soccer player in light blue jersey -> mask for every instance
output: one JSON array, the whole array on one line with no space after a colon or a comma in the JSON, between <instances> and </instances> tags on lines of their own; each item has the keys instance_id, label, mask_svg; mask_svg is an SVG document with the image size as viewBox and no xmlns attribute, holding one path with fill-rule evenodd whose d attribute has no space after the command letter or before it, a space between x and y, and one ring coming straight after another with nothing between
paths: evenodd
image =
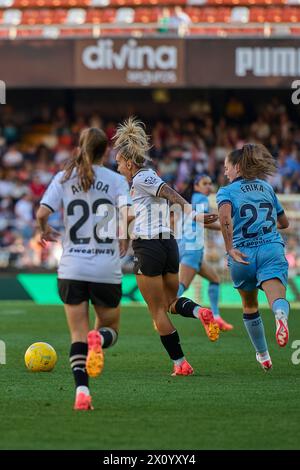
<instances>
[{"instance_id":1,"label":"soccer player in light blue jersey","mask_svg":"<svg viewBox=\"0 0 300 470\"><path fill-rule=\"evenodd\" d=\"M190 236L184 233L182 238L178 240L180 258L179 285L178 296L180 297L189 286L197 274L207 279L209 282L208 294L212 311L216 322L222 331L228 331L233 329L232 325L228 323L220 316L219 303L220 278L216 272L204 259L204 248L203 243L204 239L203 232L203 227L193 221L193 225ZM210 177L205 174L199 174L194 181L194 191L191 202L194 210L198 212L201 206L204 213L209 213L209 202L208 197L212 191L212 182ZM206 227L215 230L220 230L220 224L217 222Z\"/></svg>"},{"instance_id":2,"label":"soccer player in light blue jersey","mask_svg":"<svg viewBox=\"0 0 300 470\"><path fill-rule=\"evenodd\" d=\"M284 347L288 343L289 333L288 327L289 303L286 299L286 289L288 277L288 264L285 256L283 239L278 230L287 228L289 223L282 207L276 196L272 187L266 182L266 178L276 172L276 163L272 156L263 145L251 144L245 144L242 149L235 150L228 155L225 161L225 174L231 183L227 186L220 188L217 194L217 199L221 228L225 243L231 275L234 286L240 293L243 306L243 317L245 326L256 352L256 358L265 371L272 367L272 362L269 354L262 320L259 313L257 296L259 287L265 292L269 304L274 314L276 323L276 339L279 346Z\"/></svg>"}]
</instances>

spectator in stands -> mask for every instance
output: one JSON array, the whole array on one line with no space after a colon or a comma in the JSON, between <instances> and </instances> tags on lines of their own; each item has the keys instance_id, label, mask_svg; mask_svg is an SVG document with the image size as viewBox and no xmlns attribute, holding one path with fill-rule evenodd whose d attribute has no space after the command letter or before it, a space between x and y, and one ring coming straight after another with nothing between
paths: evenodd
<instances>
[{"instance_id":1,"label":"spectator in stands","mask_svg":"<svg viewBox=\"0 0 300 470\"><path fill-rule=\"evenodd\" d=\"M15 207L15 211L16 221L15 225L17 229L21 234L24 240L29 240L33 234L34 224L33 213L33 209L32 194L26 194L16 203Z\"/></svg>"},{"instance_id":2,"label":"spectator in stands","mask_svg":"<svg viewBox=\"0 0 300 470\"><path fill-rule=\"evenodd\" d=\"M241 146L244 141L263 140L278 161L279 173L270 180L276 191L288 194L300 192L300 133L298 129L297 116L276 98L261 103L258 109L253 104L249 106L238 98L232 98L228 100L224 115L218 119L213 114L214 108L213 103L206 99L195 96L190 104L185 103L185 111L181 110L169 119L160 118L151 122L153 147L150 151L153 164L165 180L188 198L191 178L196 174L206 172L210 175L216 188L226 184L222 168L226 155L233 149ZM8 123L13 123L20 141L16 144L2 138L2 150L0 146L0 234L15 247L15 263L30 263L19 251L20 239L26 250L34 230L34 205L51 179L75 147L78 132L86 124L100 125L105 128L109 138L115 134L115 120L105 121L99 113L93 111L89 114L75 114L73 121L65 109L60 107L52 115L49 106L44 112L41 104L41 111L35 112L32 127L27 120L22 122L22 113L18 113L10 107L3 107L1 127L2 131ZM104 163L114 169L115 161L114 151L109 149ZM53 265L53 255L47 252L43 257L44 266ZM52 223L57 229L61 228L61 214L58 213ZM214 243L218 244L218 237L214 235ZM21 116L20 121L14 120L17 115ZM6 245L0 249L9 252ZM299 255L295 263L300 266ZM150 124L146 127L150 134ZM300 211L300 205L294 211Z\"/></svg>"},{"instance_id":3,"label":"spectator in stands","mask_svg":"<svg viewBox=\"0 0 300 470\"><path fill-rule=\"evenodd\" d=\"M20 152L15 144L12 144L7 150L4 154L2 158L3 166L7 168L11 168L20 167L23 162L24 157L22 153Z\"/></svg>"}]
</instances>

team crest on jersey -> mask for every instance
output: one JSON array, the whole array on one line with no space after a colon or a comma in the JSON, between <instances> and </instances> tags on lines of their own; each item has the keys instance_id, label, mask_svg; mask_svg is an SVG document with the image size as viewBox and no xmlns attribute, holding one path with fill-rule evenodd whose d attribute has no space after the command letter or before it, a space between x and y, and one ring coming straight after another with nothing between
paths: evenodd
<instances>
[{"instance_id":1,"label":"team crest on jersey","mask_svg":"<svg viewBox=\"0 0 300 470\"><path fill-rule=\"evenodd\" d=\"M156 181L156 177L152 176L148 176L144 181L144 183L150 185L154 184L157 180Z\"/></svg>"}]
</instances>

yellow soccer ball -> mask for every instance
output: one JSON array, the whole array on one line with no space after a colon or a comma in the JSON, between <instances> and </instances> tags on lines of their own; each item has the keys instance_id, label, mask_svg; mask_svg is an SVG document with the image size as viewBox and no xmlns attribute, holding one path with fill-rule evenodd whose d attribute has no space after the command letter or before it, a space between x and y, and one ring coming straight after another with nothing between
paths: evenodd
<instances>
[{"instance_id":1,"label":"yellow soccer ball","mask_svg":"<svg viewBox=\"0 0 300 470\"><path fill-rule=\"evenodd\" d=\"M26 366L30 371L35 372L47 372L51 371L54 367L57 361L57 356L56 352L52 346L47 343L43 342L37 342L28 347L24 357Z\"/></svg>"}]
</instances>

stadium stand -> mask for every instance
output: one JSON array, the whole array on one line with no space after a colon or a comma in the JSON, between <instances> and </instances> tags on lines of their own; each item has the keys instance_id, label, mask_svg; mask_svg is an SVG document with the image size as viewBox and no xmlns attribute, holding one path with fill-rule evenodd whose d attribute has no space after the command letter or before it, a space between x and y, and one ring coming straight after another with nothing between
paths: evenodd
<instances>
[{"instance_id":1,"label":"stadium stand","mask_svg":"<svg viewBox=\"0 0 300 470\"><path fill-rule=\"evenodd\" d=\"M299 208L300 176L300 136L297 124L298 117L275 98L269 98L251 108L244 102L236 98L231 98L224 103L223 117L215 118L212 114L212 104L208 101L198 102L196 107L190 106L191 117L147 120L147 128L152 134L153 147L151 153L153 164L162 178L188 199L191 193L193 177L197 174L206 172L211 176L216 190L219 186L224 185L223 164L226 155L231 149L242 146L245 141L263 142L278 160L279 174L270 180L277 193L282 194L285 205L294 221L288 235L287 254L296 272L300 272ZM0 123L0 268L30 269L40 267L55 268L60 252L60 244L53 244L45 252L38 244L34 216L37 204L55 172L60 169L75 147L80 131L86 126L103 126L109 138L115 133L116 120L103 121L101 112L69 114L65 108L60 107L51 111L50 107L41 109L31 119L27 112L26 119L20 110L8 106L4 107ZM219 234L213 234L210 241L212 261L218 265L224 260L222 254L223 246ZM61 215L56 213L50 223L59 230L62 224ZM115 152L111 150L106 162L107 167L115 168Z\"/></svg>"},{"instance_id":2,"label":"stadium stand","mask_svg":"<svg viewBox=\"0 0 300 470\"><path fill-rule=\"evenodd\" d=\"M2 38L35 37L48 37L49 32L40 27L48 25L57 27L55 37L93 37L99 33L95 26L101 28L101 34L109 33L115 35L121 34L125 32L134 34L175 32L181 35L205 35L218 34L223 36L230 35L245 35L254 34L259 35L286 34L295 35L299 34L299 28L295 27L300 21L300 2L296 0L167 0L160 1L155 0L0 0L0 33Z\"/></svg>"}]
</instances>

